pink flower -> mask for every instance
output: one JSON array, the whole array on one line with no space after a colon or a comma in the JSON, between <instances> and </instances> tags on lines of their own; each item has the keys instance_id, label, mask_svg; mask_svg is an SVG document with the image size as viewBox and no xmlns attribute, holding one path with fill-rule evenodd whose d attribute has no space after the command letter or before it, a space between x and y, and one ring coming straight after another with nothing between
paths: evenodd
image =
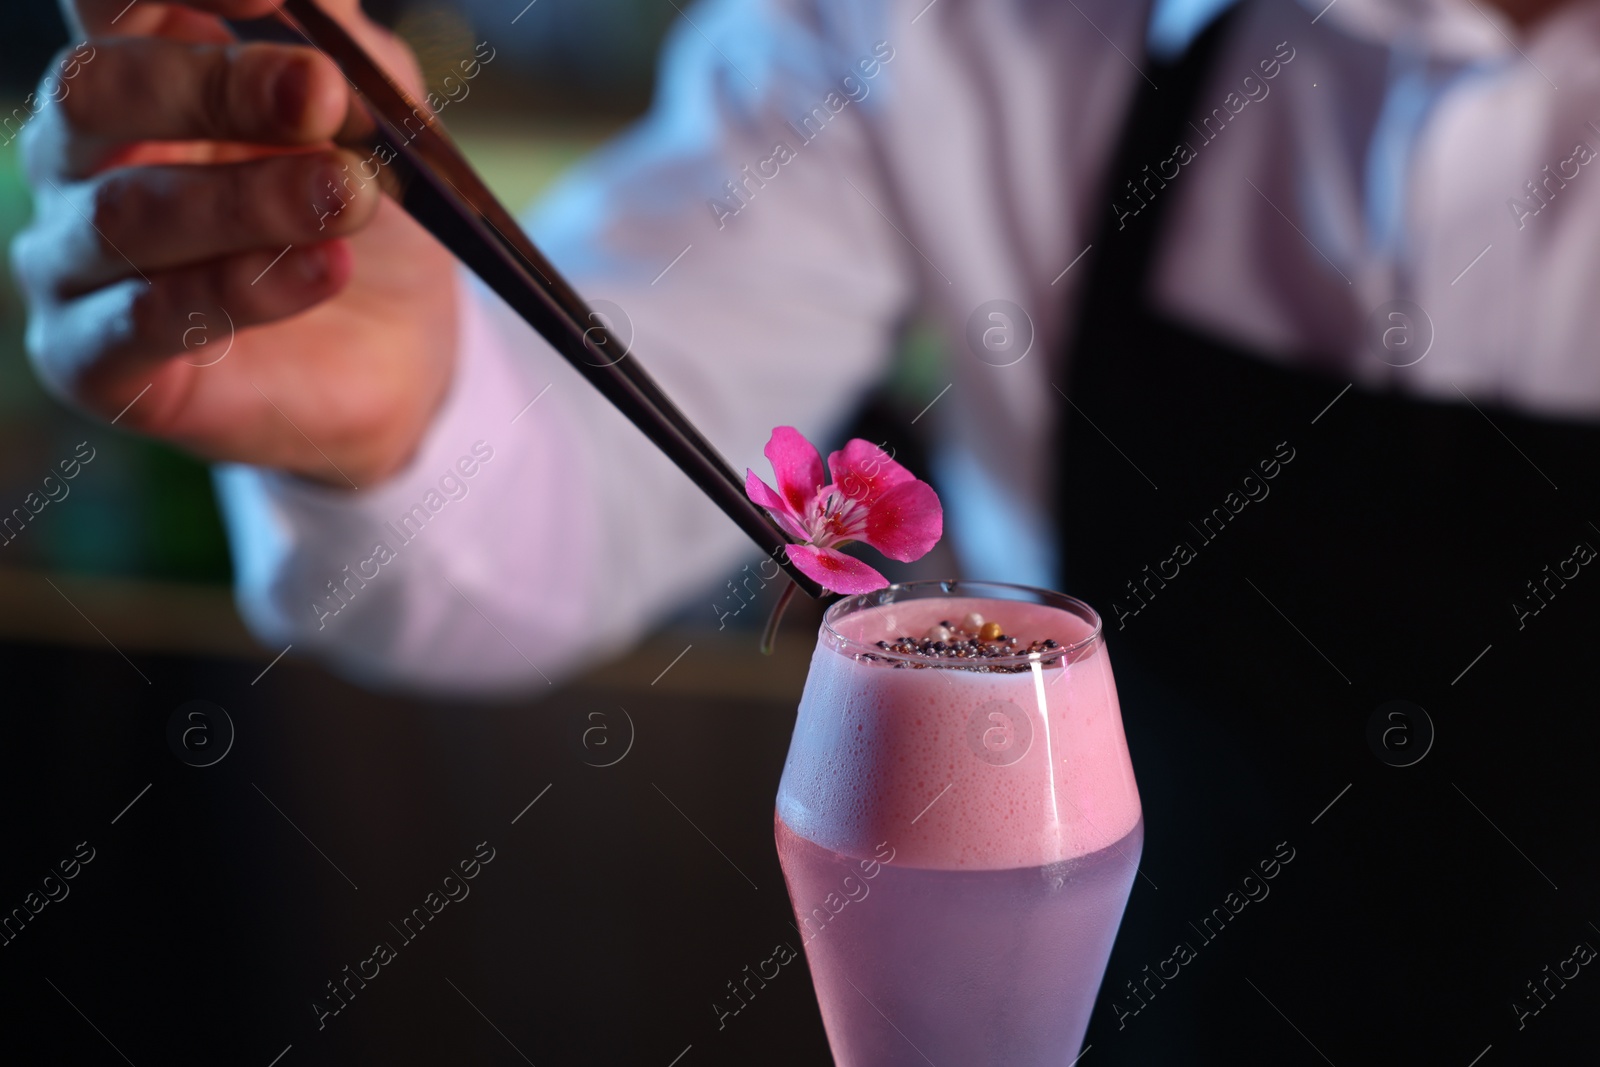
<instances>
[{"instance_id":1,"label":"pink flower","mask_svg":"<svg viewBox=\"0 0 1600 1067\"><path fill-rule=\"evenodd\" d=\"M866 563L838 551L838 546L861 540L890 558L909 563L927 553L942 535L942 507L932 487L917 478L878 447L862 439L853 439L827 459L833 482L825 484L822 460L815 447L793 427L782 426L775 428L764 451L772 466L778 487L776 491L747 468L746 491L752 501L769 510L783 529L804 544L787 544L786 551L797 567L824 587L837 593L858 594L886 587L887 579Z\"/></svg>"}]
</instances>

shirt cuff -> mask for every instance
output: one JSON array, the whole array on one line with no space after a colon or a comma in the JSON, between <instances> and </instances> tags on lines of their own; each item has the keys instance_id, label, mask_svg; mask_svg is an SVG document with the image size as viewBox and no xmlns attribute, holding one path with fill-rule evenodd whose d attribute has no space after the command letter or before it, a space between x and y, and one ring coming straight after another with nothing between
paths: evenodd
<instances>
[{"instance_id":1,"label":"shirt cuff","mask_svg":"<svg viewBox=\"0 0 1600 1067\"><path fill-rule=\"evenodd\" d=\"M441 473L466 472L458 466L472 445L512 422L529 403L528 387L506 352L484 302L493 298L477 289L463 273L457 271L458 313L455 371L446 396L410 462L378 486L350 491L320 485L286 472L240 464L217 464L212 474L233 554L236 599L245 621L264 641L318 639L313 599L330 592L323 587L389 523L430 494L439 497Z\"/></svg>"}]
</instances>

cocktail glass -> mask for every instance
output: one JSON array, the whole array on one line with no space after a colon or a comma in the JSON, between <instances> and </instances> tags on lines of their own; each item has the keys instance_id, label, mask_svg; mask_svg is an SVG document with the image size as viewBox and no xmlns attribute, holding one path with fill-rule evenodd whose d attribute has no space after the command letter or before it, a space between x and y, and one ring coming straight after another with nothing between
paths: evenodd
<instances>
[{"instance_id":1,"label":"cocktail glass","mask_svg":"<svg viewBox=\"0 0 1600 1067\"><path fill-rule=\"evenodd\" d=\"M1087 604L1062 594L993 582L931 581L902 584L835 602L824 615L781 782L775 819L779 855L833 1053L840 1067L1067 1065L1078 1053L1142 850L1142 814L1100 619ZM1013 643L979 642L989 655L952 656L957 639L984 622L995 623ZM892 648L900 638L936 640L956 628L937 658Z\"/></svg>"}]
</instances>

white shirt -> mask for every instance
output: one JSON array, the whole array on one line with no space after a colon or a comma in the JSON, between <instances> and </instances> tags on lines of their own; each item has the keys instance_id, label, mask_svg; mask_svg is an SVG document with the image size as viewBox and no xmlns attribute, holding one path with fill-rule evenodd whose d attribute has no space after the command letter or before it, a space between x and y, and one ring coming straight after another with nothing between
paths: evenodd
<instances>
[{"instance_id":1,"label":"white shirt","mask_svg":"<svg viewBox=\"0 0 1600 1067\"><path fill-rule=\"evenodd\" d=\"M1144 5L1108 0L719 0L696 7L670 38L652 114L565 179L530 223L533 237L586 297L625 309L635 354L738 470L768 471L761 450L773 426L790 423L821 442L885 371L898 328L915 313L932 318L951 338L946 391L929 410L950 538L968 575L1050 586L1055 580L1048 449L1064 371L1058 358L1086 272L1079 258L1108 214L1102 172L1146 63ZM1490 8L1463 0L1255 0L1247 5L1200 99L1228 121L1156 195L1175 198L1154 278L1156 305L1174 318L1281 359L1320 353L1350 380L1458 403L1468 396L1562 417L1600 414L1600 362L1591 355L1600 315L1600 173L1574 147L1600 145L1600 4L1575 3L1524 36ZM315 651L365 680L474 691L541 685L624 645L689 594L738 577L754 551L742 534L620 415L496 299L464 281L458 371L450 393L410 467L382 486L350 494L237 465L218 469L243 614L265 642ZM975 309L997 299L1022 308L1034 340L1021 360L979 359L965 341ZM1400 297L1423 307L1433 336L1425 357L1410 366L1367 339L1374 311ZM1181 41L1195 4L1162 3L1157 37Z\"/></svg>"}]
</instances>

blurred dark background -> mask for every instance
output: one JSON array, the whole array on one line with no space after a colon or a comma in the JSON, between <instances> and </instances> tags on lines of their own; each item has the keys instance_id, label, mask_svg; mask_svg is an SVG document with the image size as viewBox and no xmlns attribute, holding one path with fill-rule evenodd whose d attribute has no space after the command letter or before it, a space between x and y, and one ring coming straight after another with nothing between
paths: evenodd
<instances>
[{"instance_id":1,"label":"blurred dark background","mask_svg":"<svg viewBox=\"0 0 1600 1067\"><path fill-rule=\"evenodd\" d=\"M799 948L772 841L772 804L817 620L813 607L792 610L776 658L757 656L754 635L775 590L719 631L708 592L620 659L550 692L490 705L412 700L363 691L247 635L230 602L230 564L205 467L177 452L72 415L38 389L22 351L23 308L8 276L0 293L0 499L19 500L81 440L97 450L64 507L51 507L0 552L0 676L8 728L0 778L0 1060L6 1063L477 1064L824 1064L830 1061L808 974L798 960L721 1028L712 1004L783 941ZM1206 854L1216 828L1184 823L1185 791L1249 786L1208 780L1205 763L1227 739L1118 669L1147 811L1166 814L1147 827L1146 858L1091 1027L1086 1064L1593 1063L1592 975L1519 1029L1508 1003L1600 931L1576 918L1592 882L1592 834L1495 778L1497 751L1534 759L1566 790L1593 779L1591 734L1557 729L1583 712L1529 704L1523 682L1544 668L1500 650L1475 669L1473 706L1443 720L1434 757L1411 770L1385 766L1360 742L1368 705L1338 711L1314 780L1265 796L1252 823ZM431 78L486 38L498 52L447 125L503 201L520 210L564 168L648 106L659 38L680 13L669 0L466 0L367 5L411 42ZM1272 892L1123 1030L1108 1005L1189 934L1151 914L1205 915L1281 840L1299 854ZM12 5L0 34L0 114L19 106L65 33L52 3ZM886 390L864 410L857 432L916 455L897 427L925 403L940 342L913 328ZM481 845L495 856L411 943L395 927ZM0 147L0 240L7 242L31 211L12 143ZM322 1026L313 1007L383 940L399 951ZM1568 639L1544 644L1546 658L1584 657L1593 631L1576 599L1563 601ZM1529 945L1515 974L1463 965L1511 931ZM1237 962L1246 943L1273 968L1246 974ZM1439 830L1471 822L1470 849ZM1462 756L1469 731L1488 752Z\"/></svg>"}]
</instances>

